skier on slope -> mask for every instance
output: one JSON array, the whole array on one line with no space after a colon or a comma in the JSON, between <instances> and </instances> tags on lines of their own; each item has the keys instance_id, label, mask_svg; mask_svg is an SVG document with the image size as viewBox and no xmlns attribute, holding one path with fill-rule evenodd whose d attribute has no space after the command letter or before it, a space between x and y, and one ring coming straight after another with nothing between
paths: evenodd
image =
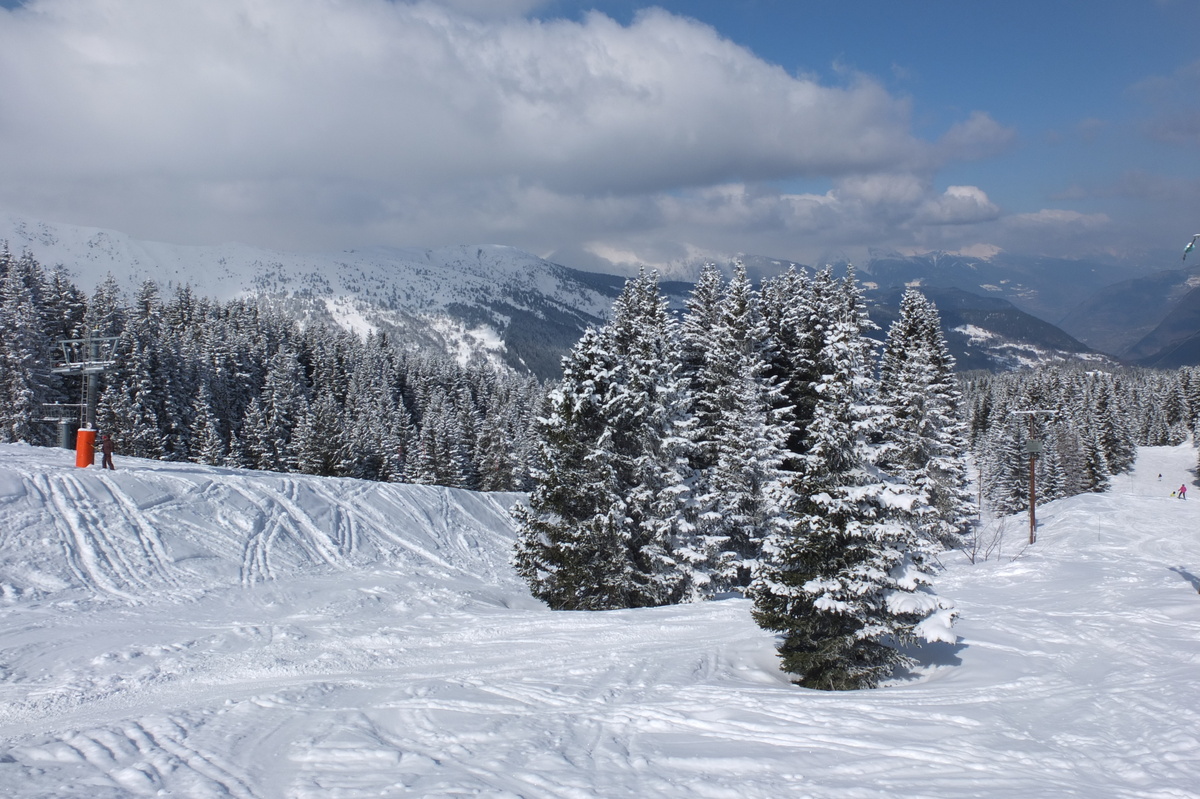
<instances>
[{"instance_id":1,"label":"skier on slope","mask_svg":"<svg viewBox=\"0 0 1200 799\"><path fill-rule=\"evenodd\" d=\"M1186 485L1182 484L1178 490L1177 494L1180 499L1186 499Z\"/></svg>"},{"instance_id":2,"label":"skier on slope","mask_svg":"<svg viewBox=\"0 0 1200 799\"><path fill-rule=\"evenodd\" d=\"M106 468L111 470L115 470L113 463L112 456L114 449L113 441L109 434L103 434L101 443L102 459L102 468Z\"/></svg>"}]
</instances>

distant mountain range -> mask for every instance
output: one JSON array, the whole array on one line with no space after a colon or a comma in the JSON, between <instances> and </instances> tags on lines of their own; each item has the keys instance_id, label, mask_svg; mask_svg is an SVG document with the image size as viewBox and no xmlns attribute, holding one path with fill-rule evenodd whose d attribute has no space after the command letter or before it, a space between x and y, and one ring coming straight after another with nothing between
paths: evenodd
<instances>
[{"instance_id":1,"label":"distant mountain range","mask_svg":"<svg viewBox=\"0 0 1200 799\"><path fill-rule=\"evenodd\" d=\"M219 299L250 298L303 320L324 319L365 335L368 331L387 332L415 349L452 355L462 361L491 361L544 377L557 376L561 357L587 326L601 322L624 283L623 276L576 270L509 247L487 246L353 250L335 253L285 253L239 245L191 246L139 241L118 232L43 222L0 214L0 237L14 253L27 249L46 267L60 266L88 292L111 274L130 295L146 280L154 280L167 295L185 284L195 293ZM997 254L987 259L937 253L912 257L877 253L865 264L854 265L882 337L907 286L919 286L940 308L948 342L962 369L1007 369L1051 360L1116 358L1149 365L1176 366L1200 361L1200 269L1152 272L1142 266ZM800 264L763 257L738 256L759 280ZM674 306L681 309L692 286L687 280L664 280L662 287ZM690 277L700 263L669 276ZM732 259L721 265L731 273Z\"/></svg>"},{"instance_id":2,"label":"distant mountain range","mask_svg":"<svg viewBox=\"0 0 1200 799\"><path fill-rule=\"evenodd\" d=\"M1005 300L1012 306L1056 327L1088 349L1127 363L1166 368L1200 364L1200 277L1200 265L1185 269L1155 269L1156 264L1135 264L1020 256L1001 252L988 260L940 253L913 257L876 256L861 271L864 279L877 286L918 285L932 297L938 289L956 289L978 296ZM1043 338L1047 331L1019 325L1030 338L1056 348L1067 349L1052 336Z\"/></svg>"},{"instance_id":3,"label":"distant mountain range","mask_svg":"<svg viewBox=\"0 0 1200 799\"><path fill-rule=\"evenodd\" d=\"M1124 360L1142 365L1166 368L1200 364L1200 265L1187 269L1167 270L1114 284L1097 291L1064 320L1062 326L1093 345Z\"/></svg>"}]
</instances>

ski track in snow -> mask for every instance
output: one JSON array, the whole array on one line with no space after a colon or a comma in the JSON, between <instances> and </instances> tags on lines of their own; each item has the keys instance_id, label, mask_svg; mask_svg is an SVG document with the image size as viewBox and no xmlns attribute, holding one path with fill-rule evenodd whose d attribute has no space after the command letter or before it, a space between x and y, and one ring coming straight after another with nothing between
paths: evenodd
<instances>
[{"instance_id":1,"label":"ski track in snow","mask_svg":"<svg viewBox=\"0 0 1200 799\"><path fill-rule=\"evenodd\" d=\"M1134 474L1117 478L1111 492L1059 501L1040 509L1039 541L1026 548L1024 517L1008 518L1000 554L976 565L951 552L937 590L960 607L959 644L926 646L916 669L878 690L835 694L797 689L778 671L772 638L752 624L746 600L602 613L551 613L531 598L507 565L512 534L505 498L424 486L398 486L121 459L120 471L75 470L60 451L3 445L0 459L0 794L15 797L529 797L848 797L1196 797L1200 766L1200 506L1168 497L1196 462L1192 447L1144 449Z\"/></svg>"}]
</instances>

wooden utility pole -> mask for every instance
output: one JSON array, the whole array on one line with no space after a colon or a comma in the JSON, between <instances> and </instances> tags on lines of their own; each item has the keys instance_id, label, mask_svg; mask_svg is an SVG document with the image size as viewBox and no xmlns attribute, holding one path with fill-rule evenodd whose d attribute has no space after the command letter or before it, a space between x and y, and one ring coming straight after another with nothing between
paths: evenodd
<instances>
[{"instance_id":1,"label":"wooden utility pole","mask_svg":"<svg viewBox=\"0 0 1200 799\"><path fill-rule=\"evenodd\" d=\"M1035 423L1037 418L1042 417L1051 418L1056 413L1052 410L1029 410L1027 411L1012 411L1011 415L1028 417L1028 435L1026 445L1026 451L1029 455L1029 543L1033 544L1036 540L1036 459L1043 451L1044 443L1036 437Z\"/></svg>"}]
</instances>

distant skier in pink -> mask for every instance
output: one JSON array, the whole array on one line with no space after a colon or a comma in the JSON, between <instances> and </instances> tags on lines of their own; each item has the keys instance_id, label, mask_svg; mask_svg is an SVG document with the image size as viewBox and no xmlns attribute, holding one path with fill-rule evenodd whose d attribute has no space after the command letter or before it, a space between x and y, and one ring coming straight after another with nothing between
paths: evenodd
<instances>
[{"instance_id":1,"label":"distant skier in pink","mask_svg":"<svg viewBox=\"0 0 1200 799\"><path fill-rule=\"evenodd\" d=\"M1186 499L1186 484L1180 486L1178 490L1177 494L1180 499Z\"/></svg>"}]
</instances>

